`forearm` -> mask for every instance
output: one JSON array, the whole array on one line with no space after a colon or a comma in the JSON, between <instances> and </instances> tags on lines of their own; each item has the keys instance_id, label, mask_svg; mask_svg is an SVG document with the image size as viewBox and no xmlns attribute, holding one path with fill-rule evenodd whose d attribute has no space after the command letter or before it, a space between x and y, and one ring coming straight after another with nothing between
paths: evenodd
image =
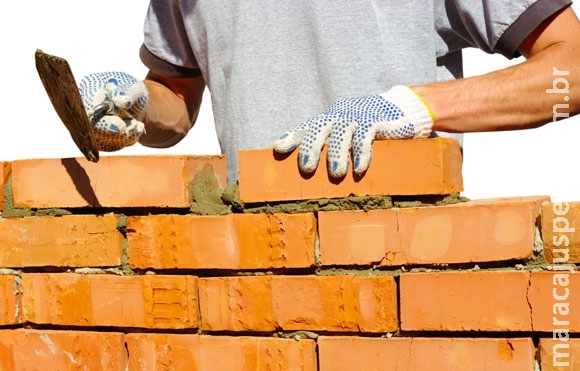
<instances>
[{"instance_id":1,"label":"forearm","mask_svg":"<svg viewBox=\"0 0 580 371\"><path fill-rule=\"evenodd\" d=\"M572 10L567 8L542 24L520 45L520 52L528 59L522 63L506 69L479 76L446 82L412 87L427 102L435 114L434 130L452 132L494 131L533 128L551 122L556 119L580 113L580 40L577 36L580 32L580 23Z\"/></svg>"},{"instance_id":2,"label":"forearm","mask_svg":"<svg viewBox=\"0 0 580 371\"><path fill-rule=\"evenodd\" d=\"M523 129L537 127L552 121L555 116L554 109L563 118L565 113L571 116L580 112L580 84L579 51L567 45L554 45L521 64L485 75L441 83L413 87L414 91L422 97L433 110L436 118L432 130L451 132L469 132ZM555 88L563 89L558 93L550 93L546 91ZM568 91L563 90L568 86Z\"/></svg>"},{"instance_id":3,"label":"forearm","mask_svg":"<svg viewBox=\"0 0 580 371\"><path fill-rule=\"evenodd\" d=\"M143 145L160 148L172 146L184 138L195 122L199 112L205 84L202 78L184 79L166 78L150 73L144 81L149 93L149 97L142 120L146 127L146 133L140 141Z\"/></svg>"}]
</instances>

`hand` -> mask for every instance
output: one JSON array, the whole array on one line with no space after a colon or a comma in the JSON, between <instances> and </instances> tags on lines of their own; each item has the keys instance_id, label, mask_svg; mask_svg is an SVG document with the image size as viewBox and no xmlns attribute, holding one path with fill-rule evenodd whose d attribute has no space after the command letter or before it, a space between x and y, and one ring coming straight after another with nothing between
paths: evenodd
<instances>
[{"instance_id":1,"label":"hand","mask_svg":"<svg viewBox=\"0 0 580 371\"><path fill-rule=\"evenodd\" d=\"M79 91L88 116L93 127L98 149L102 151L115 151L127 146L135 144L141 135L145 133L145 125L139 120L146 104L148 96L148 91L143 82L128 74L121 72L102 72L88 75L82 79L79 85Z\"/></svg>"},{"instance_id":2,"label":"hand","mask_svg":"<svg viewBox=\"0 0 580 371\"><path fill-rule=\"evenodd\" d=\"M299 145L298 159L300 168L307 173L313 172L317 167L323 145L328 141L328 168L332 177L343 177L348 169L351 145L353 156L355 173L360 175L368 169L372 154L372 143L374 139L397 139L424 138L430 135L434 119L434 115L424 101L407 86L395 86L384 94L364 97L343 99L335 102L323 113L313 117L283 134L274 145L275 151L284 153L289 152Z\"/></svg>"}]
</instances>

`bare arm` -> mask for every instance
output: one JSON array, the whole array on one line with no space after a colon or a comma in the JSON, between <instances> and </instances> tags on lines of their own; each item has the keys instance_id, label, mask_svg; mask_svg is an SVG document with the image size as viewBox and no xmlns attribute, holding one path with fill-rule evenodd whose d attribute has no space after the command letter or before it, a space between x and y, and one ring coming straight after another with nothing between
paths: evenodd
<instances>
[{"instance_id":1,"label":"bare arm","mask_svg":"<svg viewBox=\"0 0 580 371\"><path fill-rule=\"evenodd\" d=\"M142 121L146 124L146 134L140 138L140 143L146 146L158 148L170 147L184 138L197 119L205 87L205 83L202 77L192 78L172 78L149 72L144 81L149 93L149 98Z\"/></svg>"},{"instance_id":2,"label":"bare arm","mask_svg":"<svg viewBox=\"0 0 580 371\"><path fill-rule=\"evenodd\" d=\"M519 51L527 60L521 64L481 76L412 87L431 107L437 117L432 130L451 132L495 131L534 128L552 121L554 116L554 107L558 107L558 113L580 114L580 23L572 9L568 7L547 20L534 31L520 46ZM565 88L565 81L569 86L569 93L547 93L545 89ZM560 82L554 86L557 77Z\"/></svg>"}]
</instances>

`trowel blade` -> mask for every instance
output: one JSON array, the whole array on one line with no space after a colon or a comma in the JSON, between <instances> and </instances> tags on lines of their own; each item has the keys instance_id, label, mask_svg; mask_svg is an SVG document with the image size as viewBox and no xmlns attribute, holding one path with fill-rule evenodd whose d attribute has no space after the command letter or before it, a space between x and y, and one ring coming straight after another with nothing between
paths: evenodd
<instances>
[{"instance_id":1,"label":"trowel blade","mask_svg":"<svg viewBox=\"0 0 580 371\"><path fill-rule=\"evenodd\" d=\"M99 158L99 153L94 135L91 129L91 124L86 114L78 88L68 62L63 58L43 53L39 48L35 53L35 58L37 71L53 106L63 123L69 131L74 142L79 149L88 160L94 162L98 162Z\"/></svg>"}]
</instances>

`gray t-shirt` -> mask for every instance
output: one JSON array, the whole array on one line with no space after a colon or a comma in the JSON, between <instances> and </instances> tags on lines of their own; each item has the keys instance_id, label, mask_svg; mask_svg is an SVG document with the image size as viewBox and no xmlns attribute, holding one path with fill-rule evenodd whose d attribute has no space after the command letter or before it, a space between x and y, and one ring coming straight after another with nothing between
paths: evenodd
<instances>
[{"instance_id":1,"label":"gray t-shirt","mask_svg":"<svg viewBox=\"0 0 580 371\"><path fill-rule=\"evenodd\" d=\"M270 147L282 133L326 109L331 103L340 98L383 93L396 84L413 85L462 77L461 48L476 47L490 53L500 53L509 58L516 56L519 45L542 21L569 4L571 0L418 0L406 2L391 0L384 1L320 0L257 0L247 1L225 0L152 0L145 21L143 46L140 53L143 63L152 71L170 76L203 76L211 94L213 113L219 142L228 159L228 179L230 183L237 181L237 150Z\"/></svg>"}]
</instances>

